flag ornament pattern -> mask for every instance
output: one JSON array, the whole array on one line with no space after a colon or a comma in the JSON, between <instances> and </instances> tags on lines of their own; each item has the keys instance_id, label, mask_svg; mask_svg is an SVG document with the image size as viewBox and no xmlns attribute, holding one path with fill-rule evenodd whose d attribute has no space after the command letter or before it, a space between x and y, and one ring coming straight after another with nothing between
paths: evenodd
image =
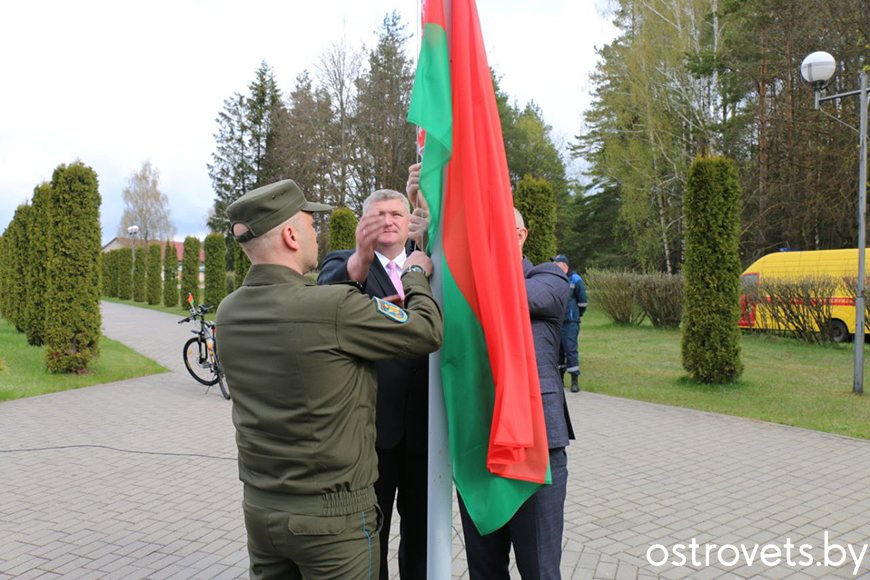
<instances>
[{"instance_id":1,"label":"flag ornament pattern","mask_svg":"<svg viewBox=\"0 0 870 580\"><path fill-rule=\"evenodd\" d=\"M421 189L430 207L430 250L437 237L443 248L441 267L445 327L441 366L454 481L478 530L484 535L504 525L540 485L549 481L548 445L506 159L492 81L474 0L453 0L450 33L452 60L448 56L448 33L442 0L425 0L423 12L423 38L408 119L427 132L421 170ZM446 164L447 184L443 185Z\"/></svg>"}]
</instances>

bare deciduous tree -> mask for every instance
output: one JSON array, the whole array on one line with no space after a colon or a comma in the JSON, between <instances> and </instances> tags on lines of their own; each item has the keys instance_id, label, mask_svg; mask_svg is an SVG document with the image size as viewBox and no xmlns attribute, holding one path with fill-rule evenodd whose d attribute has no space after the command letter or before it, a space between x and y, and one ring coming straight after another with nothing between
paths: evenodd
<instances>
[{"instance_id":1,"label":"bare deciduous tree","mask_svg":"<svg viewBox=\"0 0 870 580\"><path fill-rule=\"evenodd\" d=\"M349 47L344 36L339 41L331 43L320 56L316 68L320 82L331 98L334 116L333 123L334 129L333 134L337 156L335 181L337 185L337 205L342 206L347 204L348 189L351 185L351 159L354 147L355 134L353 126L353 115L356 104L356 84L359 77L362 64L362 53Z\"/></svg>"},{"instance_id":2,"label":"bare deciduous tree","mask_svg":"<svg viewBox=\"0 0 870 580\"><path fill-rule=\"evenodd\" d=\"M126 236L128 227L134 225L139 227L140 236L143 241L143 247L147 247L147 242L151 240L169 240L176 233L176 229L171 219L168 197L159 190L159 170L152 165L150 161L145 161L139 171L133 173L128 179L128 184L122 192L125 207L118 230L118 236Z\"/></svg>"}]
</instances>

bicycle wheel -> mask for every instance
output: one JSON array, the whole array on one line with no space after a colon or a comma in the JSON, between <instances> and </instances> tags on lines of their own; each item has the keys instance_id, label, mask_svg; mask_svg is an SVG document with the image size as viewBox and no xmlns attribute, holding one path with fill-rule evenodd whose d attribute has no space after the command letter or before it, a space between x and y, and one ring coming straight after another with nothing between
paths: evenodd
<instances>
[{"instance_id":1,"label":"bicycle wheel","mask_svg":"<svg viewBox=\"0 0 870 580\"><path fill-rule=\"evenodd\" d=\"M231 396L225 374L219 359L217 342L215 339L214 346L214 361L216 372L218 376L219 382L218 382L221 392L225 399L231 400Z\"/></svg>"},{"instance_id":2,"label":"bicycle wheel","mask_svg":"<svg viewBox=\"0 0 870 580\"><path fill-rule=\"evenodd\" d=\"M185 366L193 378L204 385L211 386L219 382L219 377L215 371L209 359L205 344L197 337L193 337L184 345L183 358Z\"/></svg>"},{"instance_id":3,"label":"bicycle wheel","mask_svg":"<svg viewBox=\"0 0 870 580\"><path fill-rule=\"evenodd\" d=\"M225 375L221 372L219 372L219 376L218 383L221 392L225 399L230 400L231 396L229 390Z\"/></svg>"}]
</instances>

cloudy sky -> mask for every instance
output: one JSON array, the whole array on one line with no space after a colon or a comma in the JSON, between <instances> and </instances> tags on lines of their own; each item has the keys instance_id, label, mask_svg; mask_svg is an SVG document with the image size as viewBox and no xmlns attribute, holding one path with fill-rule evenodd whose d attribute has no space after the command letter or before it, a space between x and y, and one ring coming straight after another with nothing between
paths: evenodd
<instances>
[{"instance_id":1,"label":"cloudy sky","mask_svg":"<svg viewBox=\"0 0 870 580\"><path fill-rule=\"evenodd\" d=\"M8 2L0 23L0 229L5 229L17 205L29 199L36 184L49 179L56 165L80 159L98 172L103 203L101 213L104 243L115 235L123 208L121 193L128 177L148 158L161 172L161 190L168 195L179 240L188 234L203 235L205 218L213 198L206 166L214 149L215 118L225 98L246 88L262 59L272 66L282 90L287 93L299 72L310 69L325 46L344 35L351 46L375 44L375 32L387 12L397 9L409 24L418 18L415 0L376 0L268 1L184 0L140 2L52 1ZM477 0L489 61L503 77L502 87L522 105L531 99L540 104L557 140L569 144L581 126L581 114L590 101L588 75L596 63L595 47L611 41L615 33L606 12L606 0ZM409 43L415 52L416 38Z\"/></svg>"}]
</instances>

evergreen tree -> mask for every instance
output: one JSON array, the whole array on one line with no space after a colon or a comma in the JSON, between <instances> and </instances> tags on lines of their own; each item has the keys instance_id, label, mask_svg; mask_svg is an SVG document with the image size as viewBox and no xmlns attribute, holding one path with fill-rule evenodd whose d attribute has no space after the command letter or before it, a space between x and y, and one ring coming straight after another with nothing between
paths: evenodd
<instances>
[{"instance_id":1,"label":"evergreen tree","mask_svg":"<svg viewBox=\"0 0 870 580\"><path fill-rule=\"evenodd\" d=\"M239 288L243 283L251 264L250 260L241 247L240 244L234 242L234 255L235 253L234 262L235 264L234 279L235 288Z\"/></svg>"},{"instance_id":2,"label":"evergreen tree","mask_svg":"<svg viewBox=\"0 0 870 580\"><path fill-rule=\"evenodd\" d=\"M225 296L226 288L225 250L226 246L224 236L217 233L212 233L207 236L204 243L205 261L205 288L204 301L206 305L217 307Z\"/></svg>"},{"instance_id":3,"label":"evergreen tree","mask_svg":"<svg viewBox=\"0 0 870 580\"><path fill-rule=\"evenodd\" d=\"M111 277L110 282L110 296L113 297L118 298L120 294L119 289L120 263L120 251L117 249L109 251L110 259L110 273Z\"/></svg>"},{"instance_id":4,"label":"evergreen tree","mask_svg":"<svg viewBox=\"0 0 870 580\"><path fill-rule=\"evenodd\" d=\"M224 101L224 108L217 117L218 131L214 136L217 143L216 151L212 155L213 163L207 165L213 188L215 192L214 211L207 224L214 232L227 232L230 224L226 216L226 209L230 204L252 188L256 178L250 157L250 128L248 122L247 100L240 93L235 93Z\"/></svg>"},{"instance_id":5,"label":"evergreen tree","mask_svg":"<svg viewBox=\"0 0 870 580\"><path fill-rule=\"evenodd\" d=\"M338 207L332 211L329 226L329 251L332 251L355 248L356 242L355 233L357 225L357 219L351 210L345 207Z\"/></svg>"},{"instance_id":6,"label":"evergreen tree","mask_svg":"<svg viewBox=\"0 0 870 580\"><path fill-rule=\"evenodd\" d=\"M27 281L26 328L28 343L39 347L44 343L45 321L45 299L47 288L47 278L46 271L51 249L50 210L52 199L52 191L49 183L43 183L35 188L31 206L27 266L28 270Z\"/></svg>"},{"instance_id":7,"label":"evergreen tree","mask_svg":"<svg viewBox=\"0 0 870 580\"><path fill-rule=\"evenodd\" d=\"M512 185L515 189L521 179L527 175L548 181L553 189L556 206L561 209L556 215L556 237L558 247L568 249L573 247L568 238L572 231L571 216L566 210L570 202L570 195L565 164L552 136L552 128L544 121L543 112L536 103L530 102L521 110L517 104L510 105L508 96L500 87L496 73L492 71L493 82L500 119L505 148L505 153Z\"/></svg>"},{"instance_id":8,"label":"evergreen tree","mask_svg":"<svg viewBox=\"0 0 870 580\"><path fill-rule=\"evenodd\" d=\"M137 302L145 302L147 297L146 292L147 249L143 243L137 245L134 254L134 262L132 286L133 286L133 299Z\"/></svg>"},{"instance_id":9,"label":"evergreen tree","mask_svg":"<svg viewBox=\"0 0 870 580\"><path fill-rule=\"evenodd\" d=\"M275 107L281 103L281 94L276 82L273 71L266 61L262 61L260 67L255 73L255 78L248 86L249 96L247 100L248 122L250 129L250 141L251 164L255 179L254 186L258 187L270 183L264 180L264 171L266 163L267 145L273 134L272 113Z\"/></svg>"},{"instance_id":10,"label":"evergreen tree","mask_svg":"<svg viewBox=\"0 0 870 580\"><path fill-rule=\"evenodd\" d=\"M338 191L338 185L333 177L336 152L333 151L331 127L333 122L333 114L328 93L321 89L315 89L307 70L298 76L286 106L279 102L273 113L273 135L268 144L267 166L268 183L285 179L293 179L310 200L325 203L332 203ZM321 227L320 217L316 216L315 227Z\"/></svg>"},{"instance_id":11,"label":"evergreen tree","mask_svg":"<svg viewBox=\"0 0 870 580\"><path fill-rule=\"evenodd\" d=\"M267 166L267 144L272 136L272 112L280 100L280 93L271 68L264 61L256 72L254 81L248 86L249 96L235 93L224 102L224 108L217 117L218 131L214 136L216 141L216 150L212 155L213 163L207 165L215 195L214 212L207 222L213 232L228 233L230 224L226 216L226 208L234 201L262 182Z\"/></svg>"},{"instance_id":12,"label":"evergreen tree","mask_svg":"<svg viewBox=\"0 0 870 580\"><path fill-rule=\"evenodd\" d=\"M121 248L117 250L118 254L117 263L118 261L118 298L125 300L131 300L133 295L132 279L133 265L133 259L132 248Z\"/></svg>"},{"instance_id":13,"label":"evergreen tree","mask_svg":"<svg viewBox=\"0 0 870 580\"><path fill-rule=\"evenodd\" d=\"M559 206L557 214L557 244L560 252L565 253L576 271L582 273L588 268L626 271L635 266L635 261L626 249L624 241L620 236L617 227L620 204L620 189L617 185L594 182L575 194L567 206ZM568 225L560 236L559 213L564 213Z\"/></svg>"},{"instance_id":14,"label":"evergreen tree","mask_svg":"<svg viewBox=\"0 0 870 580\"><path fill-rule=\"evenodd\" d=\"M7 319L9 318L7 312L9 297L11 292L10 288L12 279L11 272L11 258L8 253L9 239L8 233L9 227L7 226L6 230L0 237L0 316Z\"/></svg>"},{"instance_id":15,"label":"evergreen tree","mask_svg":"<svg viewBox=\"0 0 870 580\"><path fill-rule=\"evenodd\" d=\"M526 256L535 264L550 261L557 251L555 232L556 222L556 208L554 195L552 187L546 180L533 178L527 175L516 185L515 205L522 215L529 233L523 249Z\"/></svg>"},{"instance_id":16,"label":"evergreen tree","mask_svg":"<svg viewBox=\"0 0 870 580\"><path fill-rule=\"evenodd\" d=\"M739 378L743 368L740 358L738 318L740 314L740 276L742 270L739 257L740 190L737 171L733 162L722 157L698 158L691 168L685 199L686 223L686 246L683 272L685 281L685 299L682 322L682 363L692 379L704 383L727 383Z\"/></svg>"},{"instance_id":17,"label":"evergreen tree","mask_svg":"<svg viewBox=\"0 0 870 580\"><path fill-rule=\"evenodd\" d=\"M17 332L26 332L27 279L28 275L27 259L28 255L28 240L29 218L31 206L25 204L19 206L13 215L13 219L6 231L9 236L10 278L8 292L7 318L16 328Z\"/></svg>"},{"instance_id":18,"label":"evergreen tree","mask_svg":"<svg viewBox=\"0 0 870 580\"><path fill-rule=\"evenodd\" d=\"M179 296L178 281L178 261L176 245L169 239L164 246L163 263L163 304L168 307L172 307L177 305Z\"/></svg>"},{"instance_id":19,"label":"evergreen tree","mask_svg":"<svg viewBox=\"0 0 870 580\"><path fill-rule=\"evenodd\" d=\"M109 295L110 271L110 260L107 252L101 252L99 257L100 273L100 288L101 296L108 297Z\"/></svg>"},{"instance_id":20,"label":"evergreen tree","mask_svg":"<svg viewBox=\"0 0 870 580\"><path fill-rule=\"evenodd\" d=\"M182 264L180 298L182 309L189 309L188 296L192 295L197 304L200 302L199 297L199 277L200 255L201 242L195 237L191 236L187 236L184 241L184 246Z\"/></svg>"},{"instance_id":21,"label":"evergreen tree","mask_svg":"<svg viewBox=\"0 0 870 580\"><path fill-rule=\"evenodd\" d=\"M160 303L163 291L161 273L161 250L159 244L150 244L148 248L147 271L147 301L149 305L156 305Z\"/></svg>"},{"instance_id":22,"label":"evergreen tree","mask_svg":"<svg viewBox=\"0 0 870 580\"><path fill-rule=\"evenodd\" d=\"M101 234L99 211L101 201L96 172L78 161L68 166L61 165L54 172L51 183L52 193L49 228L52 233L52 251L48 262L47 275L45 345L46 367L52 373L83 372L90 361L98 356L101 325L98 258L101 245Z\"/></svg>"}]
</instances>

